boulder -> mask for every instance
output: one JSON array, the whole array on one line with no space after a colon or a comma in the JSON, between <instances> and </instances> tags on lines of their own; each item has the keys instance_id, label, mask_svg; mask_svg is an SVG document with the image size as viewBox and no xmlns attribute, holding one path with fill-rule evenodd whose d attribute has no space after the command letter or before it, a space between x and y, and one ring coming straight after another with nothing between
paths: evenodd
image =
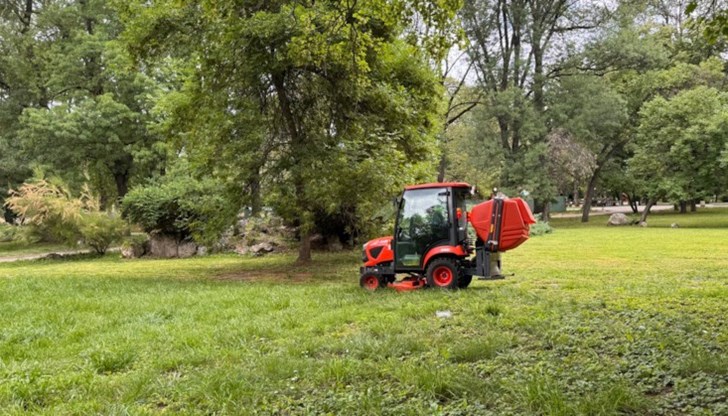
<instances>
[{"instance_id":1,"label":"boulder","mask_svg":"<svg viewBox=\"0 0 728 416\"><path fill-rule=\"evenodd\" d=\"M196 255L199 256L206 256L208 253L208 248L204 246L198 246L197 249Z\"/></svg>"},{"instance_id":2,"label":"boulder","mask_svg":"<svg viewBox=\"0 0 728 416\"><path fill-rule=\"evenodd\" d=\"M150 254L156 257L169 258L179 257L181 258L194 256L197 251L197 245L191 241L187 241L177 242L176 238L170 236L159 234L152 234L150 241Z\"/></svg>"},{"instance_id":3,"label":"boulder","mask_svg":"<svg viewBox=\"0 0 728 416\"><path fill-rule=\"evenodd\" d=\"M334 235L327 237L327 247L329 251L336 252L342 251L344 248L338 236Z\"/></svg>"},{"instance_id":4,"label":"boulder","mask_svg":"<svg viewBox=\"0 0 728 416\"><path fill-rule=\"evenodd\" d=\"M671 226L671 228L679 228L679 224L677 223L672 223Z\"/></svg>"},{"instance_id":5,"label":"boulder","mask_svg":"<svg viewBox=\"0 0 728 416\"><path fill-rule=\"evenodd\" d=\"M639 226L642 227L647 227L647 222L643 221L639 223Z\"/></svg>"},{"instance_id":6,"label":"boulder","mask_svg":"<svg viewBox=\"0 0 728 416\"><path fill-rule=\"evenodd\" d=\"M134 259L142 257L145 253L143 247L139 245L126 245L121 247L120 253L122 258L127 259Z\"/></svg>"},{"instance_id":7,"label":"boulder","mask_svg":"<svg viewBox=\"0 0 728 416\"><path fill-rule=\"evenodd\" d=\"M250 252L257 256L272 252L276 249L275 248L270 242L263 242L258 244L251 246L250 248Z\"/></svg>"},{"instance_id":8,"label":"boulder","mask_svg":"<svg viewBox=\"0 0 728 416\"><path fill-rule=\"evenodd\" d=\"M326 248L327 246L326 242L326 238L321 234L318 234L318 233L311 236L309 242L310 240L311 248L314 250L322 250Z\"/></svg>"},{"instance_id":9,"label":"boulder","mask_svg":"<svg viewBox=\"0 0 728 416\"><path fill-rule=\"evenodd\" d=\"M625 214L621 213L615 213L610 216L610 217L607 224L609 226L621 226L630 224L630 220L629 219Z\"/></svg>"}]
</instances>

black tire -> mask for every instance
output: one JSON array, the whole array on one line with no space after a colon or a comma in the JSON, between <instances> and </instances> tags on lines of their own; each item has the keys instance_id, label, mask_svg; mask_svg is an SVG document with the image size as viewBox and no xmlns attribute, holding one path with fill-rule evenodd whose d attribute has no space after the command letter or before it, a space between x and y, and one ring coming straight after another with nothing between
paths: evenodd
<instances>
[{"instance_id":1,"label":"black tire","mask_svg":"<svg viewBox=\"0 0 728 416\"><path fill-rule=\"evenodd\" d=\"M426 277L428 287L447 289L457 289L458 287L460 277L459 274L459 268L455 260L448 258L439 258L434 260L428 265Z\"/></svg>"},{"instance_id":2,"label":"black tire","mask_svg":"<svg viewBox=\"0 0 728 416\"><path fill-rule=\"evenodd\" d=\"M383 281L380 277L375 274L371 273L364 273L360 278L360 287L370 291L375 291L385 286Z\"/></svg>"},{"instance_id":3,"label":"black tire","mask_svg":"<svg viewBox=\"0 0 728 416\"><path fill-rule=\"evenodd\" d=\"M461 275L458 281L458 288L463 289L467 288L471 282L473 277L472 275Z\"/></svg>"}]
</instances>

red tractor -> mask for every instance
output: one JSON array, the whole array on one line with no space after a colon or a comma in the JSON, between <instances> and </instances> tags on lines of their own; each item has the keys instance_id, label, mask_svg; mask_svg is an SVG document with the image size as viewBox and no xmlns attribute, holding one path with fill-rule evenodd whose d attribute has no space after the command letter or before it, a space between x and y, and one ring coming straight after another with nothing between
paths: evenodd
<instances>
[{"instance_id":1,"label":"red tractor","mask_svg":"<svg viewBox=\"0 0 728 416\"><path fill-rule=\"evenodd\" d=\"M364 289L373 290L389 286L401 291L418 289L425 286L451 289L466 288L476 275L481 280L502 279L500 258L502 252L516 248L528 239L530 224L534 224L535 220L527 204L520 198L494 198L474 206L468 213L465 201L471 196L471 186L466 183L432 183L407 187L398 201L398 212L393 235L372 240L363 245L363 266L360 270L360 284ZM477 236L474 248L468 237L467 224L471 223ZM408 274L397 282L396 274Z\"/></svg>"}]
</instances>

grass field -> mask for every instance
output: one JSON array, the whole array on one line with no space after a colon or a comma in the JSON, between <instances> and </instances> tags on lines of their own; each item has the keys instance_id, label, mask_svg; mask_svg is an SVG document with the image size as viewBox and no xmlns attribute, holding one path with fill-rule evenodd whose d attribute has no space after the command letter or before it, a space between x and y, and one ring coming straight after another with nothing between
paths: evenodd
<instances>
[{"instance_id":1,"label":"grass field","mask_svg":"<svg viewBox=\"0 0 728 416\"><path fill-rule=\"evenodd\" d=\"M517 275L498 282L474 282L469 289L455 292L428 290L399 294L389 291L367 293L357 287L359 253L317 255L309 268L293 268L291 255L254 259L225 255L183 260L121 260L115 255L94 259L0 263L0 414L298 414L601 415L728 415L728 331L725 318L728 295L728 210L711 210L695 214L650 216L650 227L608 228L601 216L585 227L569 220L555 221L555 233L534 238L504 257L505 270ZM441 309L453 312L449 319L435 317ZM668 228L675 221L681 228Z\"/></svg>"}]
</instances>

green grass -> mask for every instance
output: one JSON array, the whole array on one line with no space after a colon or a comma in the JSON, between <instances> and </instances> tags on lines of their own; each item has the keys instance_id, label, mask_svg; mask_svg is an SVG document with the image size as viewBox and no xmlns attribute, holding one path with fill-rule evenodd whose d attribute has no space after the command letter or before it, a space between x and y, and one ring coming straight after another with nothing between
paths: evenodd
<instances>
[{"instance_id":1,"label":"green grass","mask_svg":"<svg viewBox=\"0 0 728 416\"><path fill-rule=\"evenodd\" d=\"M654 215L648 228L602 226L603 216L586 226L553 222L555 233L533 238L504 257L505 271L517 274L501 282L474 282L468 290L453 292L426 290L400 294L390 291L368 293L358 288L358 253L319 254L311 267L294 268L291 256L281 255L255 259L225 255L183 260L121 260L112 255L93 259L0 263L0 408L3 414L326 414L641 415L728 414L728 329L724 320L728 293L728 212L708 210L686 216ZM450 319L436 318L435 311L452 310ZM661 224L680 223L679 229L657 227Z\"/></svg>"}]
</instances>

